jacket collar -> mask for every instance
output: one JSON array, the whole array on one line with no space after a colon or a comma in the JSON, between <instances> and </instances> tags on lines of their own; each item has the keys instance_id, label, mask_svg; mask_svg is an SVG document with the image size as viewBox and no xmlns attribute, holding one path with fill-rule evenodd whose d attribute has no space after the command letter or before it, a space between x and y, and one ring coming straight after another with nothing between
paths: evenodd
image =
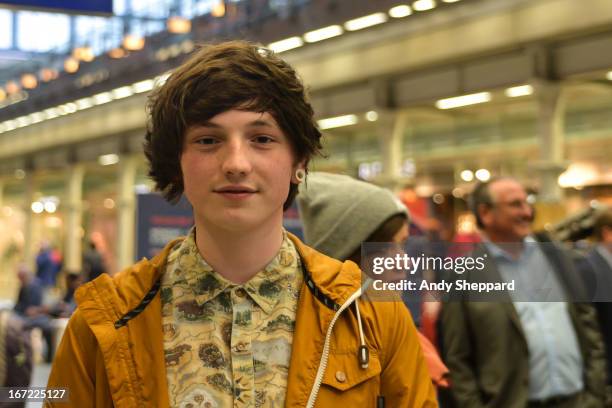
<instances>
[{"instance_id":1,"label":"jacket collar","mask_svg":"<svg viewBox=\"0 0 612 408\"><path fill-rule=\"evenodd\" d=\"M120 407L134 406L134 401L165 407L169 405L167 391L161 321L161 296L156 295L137 318L130 321L127 327L115 328L115 322L129 312L141 309L143 299L160 278L170 251L183 240L179 239L168 244L162 252L149 261L145 259L111 278L106 274L78 289L75 295L82 315L98 341L115 406ZM312 284L305 283L300 291L293 344L287 383L286 406L305 406L314 382L321 359L324 339L336 311L320 299L326 299L340 306L361 286L361 273L357 265L349 261L344 263L328 257L303 244L296 236L289 234L289 238L293 241Z\"/></svg>"},{"instance_id":2,"label":"jacket collar","mask_svg":"<svg viewBox=\"0 0 612 408\"><path fill-rule=\"evenodd\" d=\"M79 305L85 302L93 301L90 291L94 290L105 298L112 297L113 301L108 304L119 318L139 305L143 298L159 279L164 270L169 253L177 246L181 244L184 238L180 238L170 242L159 254L150 260L144 258L136 264L122 271L112 278L106 275L101 279L97 279L82 286L77 290L75 297ZM318 292L327 297L337 304L342 305L361 285L361 273L359 267L351 261L341 262L325 255L303 244L295 235L288 233L289 237L295 245L300 257Z\"/></svg>"}]
</instances>

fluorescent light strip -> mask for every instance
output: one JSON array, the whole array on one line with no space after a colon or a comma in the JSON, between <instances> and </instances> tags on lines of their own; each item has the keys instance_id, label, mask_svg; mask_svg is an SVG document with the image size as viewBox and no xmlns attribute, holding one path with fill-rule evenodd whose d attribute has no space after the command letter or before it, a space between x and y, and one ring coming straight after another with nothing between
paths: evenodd
<instances>
[{"instance_id":1,"label":"fluorescent light strip","mask_svg":"<svg viewBox=\"0 0 612 408\"><path fill-rule=\"evenodd\" d=\"M132 87L135 93L138 93L147 92L153 89L154 85L154 83L153 79L149 79L147 80L141 81L133 84Z\"/></svg>"},{"instance_id":2,"label":"fluorescent light strip","mask_svg":"<svg viewBox=\"0 0 612 408\"><path fill-rule=\"evenodd\" d=\"M112 95L114 99L120 99L128 97L133 95L134 94L133 90L131 86L125 86L114 89L112 92Z\"/></svg>"},{"instance_id":3,"label":"fluorescent light strip","mask_svg":"<svg viewBox=\"0 0 612 408\"><path fill-rule=\"evenodd\" d=\"M461 107L476 104L488 102L491 100L491 94L488 92L483 92L479 93L471 94L461 96L443 99L437 101L435 105L439 109L449 109Z\"/></svg>"},{"instance_id":4,"label":"fluorescent light strip","mask_svg":"<svg viewBox=\"0 0 612 408\"><path fill-rule=\"evenodd\" d=\"M105 154L107 155L102 155L98 157L98 163L104 166L115 164L119 162L119 156L116 154Z\"/></svg>"},{"instance_id":5,"label":"fluorescent light strip","mask_svg":"<svg viewBox=\"0 0 612 408\"><path fill-rule=\"evenodd\" d=\"M345 29L349 31L355 31L370 27L376 25L381 24L387 21L387 14L380 12L350 20L344 23Z\"/></svg>"},{"instance_id":6,"label":"fluorescent light strip","mask_svg":"<svg viewBox=\"0 0 612 408\"><path fill-rule=\"evenodd\" d=\"M425 11L430 10L436 7L436 4L435 0L418 0L414 2L412 6L415 11Z\"/></svg>"},{"instance_id":7,"label":"fluorescent light strip","mask_svg":"<svg viewBox=\"0 0 612 408\"><path fill-rule=\"evenodd\" d=\"M399 5L390 9L388 13L393 18L402 18L408 16L412 14L412 10L410 6L408 5Z\"/></svg>"},{"instance_id":8,"label":"fluorescent light strip","mask_svg":"<svg viewBox=\"0 0 612 408\"><path fill-rule=\"evenodd\" d=\"M81 110L89 108L93 106L95 106L91 97L88 97L80 99L74 102L76 104L78 109Z\"/></svg>"},{"instance_id":9,"label":"fluorescent light strip","mask_svg":"<svg viewBox=\"0 0 612 408\"><path fill-rule=\"evenodd\" d=\"M308 43L312 43L328 39L343 34L343 28L339 25L332 25L326 27L308 32L304 34L304 40Z\"/></svg>"},{"instance_id":10,"label":"fluorescent light strip","mask_svg":"<svg viewBox=\"0 0 612 408\"><path fill-rule=\"evenodd\" d=\"M113 99L111 92L104 92L97 94L92 97L95 105L101 105L112 101Z\"/></svg>"},{"instance_id":11,"label":"fluorescent light strip","mask_svg":"<svg viewBox=\"0 0 612 408\"><path fill-rule=\"evenodd\" d=\"M357 123L357 116L353 114L345 115L323 119L316 121L320 129L323 130L341 127L346 126L353 125Z\"/></svg>"},{"instance_id":12,"label":"fluorescent light strip","mask_svg":"<svg viewBox=\"0 0 612 408\"><path fill-rule=\"evenodd\" d=\"M279 53L283 52L303 46L303 40L299 37L295 36L282 40L278 41L268 44L268 48L274 52Z\"/></svg>"},{"instance_id":13,"label":"fluorescent light strip","mask_svg":"<svg viewBox=\"0 0 612 408\"><path fill-rule=\"evenodd\" d=\"M512 88L507 88L504 92L507 97L517 97L531 95L533 92L533 87L530 85L520 85L522 86L510 87Z\"/></svg>"}]
</instances>

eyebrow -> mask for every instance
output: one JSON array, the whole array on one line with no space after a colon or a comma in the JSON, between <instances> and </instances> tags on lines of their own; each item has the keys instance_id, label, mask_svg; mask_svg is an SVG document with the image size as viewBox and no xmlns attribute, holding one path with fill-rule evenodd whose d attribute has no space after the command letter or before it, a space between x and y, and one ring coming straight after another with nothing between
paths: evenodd
<instances>
[{"instance_id":1,"label":"eyebrow","mask_svg":"<svg viewBox=\"0 0 612 408\"><path fill-rule=\"evenodd\" d=\"M270 121L262 119L257 119L247 124L248 127L279 127ZM223 127L222 126L210 121L205 121L197 125L199 127L204 127L217 129L221 129Z\"/></svg>"}]
</instances>

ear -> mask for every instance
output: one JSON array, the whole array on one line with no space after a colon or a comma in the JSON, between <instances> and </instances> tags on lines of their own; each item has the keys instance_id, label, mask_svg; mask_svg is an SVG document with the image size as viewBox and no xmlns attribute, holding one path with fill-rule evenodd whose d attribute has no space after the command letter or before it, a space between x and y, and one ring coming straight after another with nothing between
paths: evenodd
<instances>
[{"instance_id":1,"label":"ear","mask_svg":"<svg viewBox=\"0 0 612 408\"><path fill-rule=\"evenodd\" d=\"M306 170L306 165L305 161L301 161L294 166L292 170L291 181L291 183L295 184L299 184L302 182L296 178L296 172L299 168L300 169L304 171Z\"/></svg>"},{"instance_id":2,"label":"ear","mask_svg":"<svg viewBox=\"0 0 612 408\"><path fill-rule=\"evenodd\" d=\"M489 225L491 221L492 213L493 209L490 205L484 204L480 204L478 208L478 211L479 217L485 227Z\"/></svg>"}]
</instances>

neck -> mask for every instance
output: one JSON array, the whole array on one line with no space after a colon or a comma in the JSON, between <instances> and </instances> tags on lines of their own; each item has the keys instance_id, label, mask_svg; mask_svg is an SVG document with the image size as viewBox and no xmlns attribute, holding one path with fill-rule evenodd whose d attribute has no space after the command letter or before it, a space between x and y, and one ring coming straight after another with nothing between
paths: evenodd
<instances>
[{"instance_id":1,"label":"neck","mask_svg":"<svg viewBox=\"0 0 612 408\"><path fill-rule=\"evenodd\" d=\"M196 221L196 245L201 255L214 270L229 281L239 284L245 283L266 266L279 251L283 238L282 221L269 226L246 231L230 231Z\"/></svg>"}]
</instances>

